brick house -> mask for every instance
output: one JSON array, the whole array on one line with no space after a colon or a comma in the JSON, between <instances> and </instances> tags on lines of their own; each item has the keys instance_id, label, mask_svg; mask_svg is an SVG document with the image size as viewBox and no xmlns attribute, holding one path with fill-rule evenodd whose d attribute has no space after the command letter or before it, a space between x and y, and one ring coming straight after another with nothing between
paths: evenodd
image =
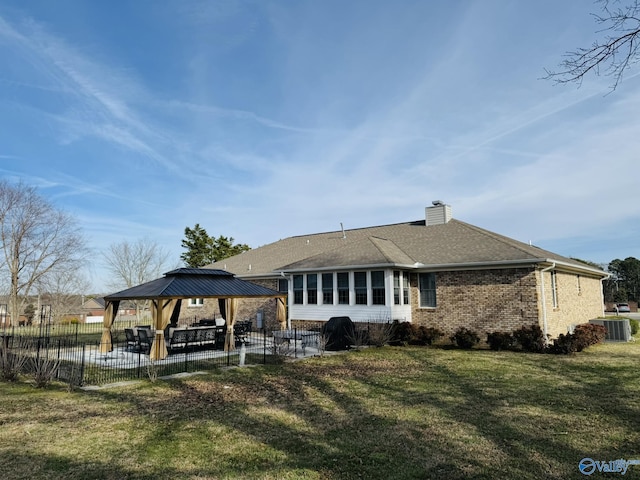
<instances>
[{"instance_id":1,"label":"brick house","mask_svg":"<svg viewBox=\"0 0 640 480\"><path fill-rule=\"evenodd\" d=\"M551 338L568 331L572 326L603 315L602 279L608 274L588 265L451 218L451 207L436 201L433 206L425 208L425 218L419 221L291 237L254 249L216 263L215 267L234 273L238 277L288 294L288 320L292 326L325 321L334 316L348 316L355 322L390 320L410 321L420 325L437 327L449 335L462 325L483 334L494 331L511 331L520 327L538 324ZM257 301L244 302L239 317L258 319L272 318L271 305ZM200 308L211 314L204 302L200 307L185 310L193 312Z\"/></svg>"}]
</instances>

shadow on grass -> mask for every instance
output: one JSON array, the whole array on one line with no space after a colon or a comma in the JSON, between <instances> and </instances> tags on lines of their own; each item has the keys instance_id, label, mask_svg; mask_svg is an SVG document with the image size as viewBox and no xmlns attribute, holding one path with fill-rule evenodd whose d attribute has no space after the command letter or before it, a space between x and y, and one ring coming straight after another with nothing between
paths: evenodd
<instances>
[{"instance_id":1,"label":"shadow on grass","mask_svg":"<svg viewBox=\"0 0 640 480\"><path fill-rule=\"evenodd\" d=\"M410 402L426 402L458 421L466 423L482 437L498 446L514 462L513 473L529 478L585 478L576 469L581 458L589 457L602 460L629 459L640 457L640 408L638 404L640 375L632 364L623 365L589 364L588 357L482 351L473 351L459 354L495 357L497 365L495 375L482 379L462 369L435 363L431 365L431 379L454 385L461 402L457 404L443 400L441 395L425 392ZM501 378L500 361L512 367L520 362L528 378L519 378L518 371L507 372L507 379ZM629 356L620 355L628 361Z\"/></svg>"},{"instance_id":2,"label":"shadow on grass","mask_svg":"<svg viewBox=\"0 0 640 480\"><path fill-rule=\"evenodd\" d=\"M86 463L42 454L42 468L66 478L314 478L318 479L531 478L583 478L576 468L581 457L615 459L637 453L622 448L627 436L639 431L636 408L627 404L632 394L635 369L603 365L591 366L552 356L483 351L466 352L404 347L378 349L281 365L230 370L197 377L87 393L99 404L119 405L123 417L132 418L139 426L134 438L111 450L112 462ZM18 460L9 465L30 464L30 455L4 449L0 455L1 462L16 453ZM598 439L598 428L613 420L621 428ZM605 398L601 392L627 391L619 398ZM72 476L84 470L86 477ZM592 423L588 416L599 414Z\"/></svg>"},{"instance_id":3,"label":"shadow on grass","mask_svg":"<svg viewBox=\"0 0 640 480\"><path fill-rule=\"evenodd\" d=\"M121 467L115 462L93 462L84 460L80 458L72 459L67 456L56 455L49 453L28 452L12 449L3 448L0 452L0 463L2 467L2 478L9 480L40 478L45 478L53 480L61 479L68 480L126 480L130 479L145 480L151 480L158 478L151 473L147 474ZM166 474L174 473L172 478L181 478L181 472L173 471ZM40 475L36 472L46 472L46 475Z\"/></svg>"},{"instance_id":4,"label":"shadow on grass","mask_svg":"<svg viewBox=\"0 0 640 480\"><path fill-rule=\"evenodd\" d=\"M539 395L528 402L507 389L478 387L478 380L436 362L426 365L426 371L379 380L378 372L362 370L353 361L357 356L345 356L324 366L311 362L280 367L251 369L223 376L225 385L220 384L214 375L208 383L185 380L171 382L171 389L178 394L172 403L181 410L179 416L138 391L98 394L104 398L124 402L142 415L152 415L153 421L146 421L146 444L155 451L159 443L169 448L179 440L179 434L186 424L198 423L216 429L222 427L225 434L250 439L249 445L266 445L270 459L240 447L223 448L218 456L193 449L191 461L204 466L194 474L236 478L295 471L317 472L319 478L489 478L513 476L519 478L566 478L576 473L579 460L589 454L568 442L555 425L540 424L524 407L556 409L555 405L547 405ZM424 362L424 353L411 349L394 350L395 361ZM204 427L198 438L216 449L216 438L209 436ZM411 381L423 381L419 391L410 391ZM510 415L509 398L519 403ZM429 383L448 385L429 390ZM250 471L257 465L264 465L261 472ZM406 417L395 412L403 410L411 412ZM471 355L483 355L483 352L467 352Z\"/></svg>"}]
</instances>

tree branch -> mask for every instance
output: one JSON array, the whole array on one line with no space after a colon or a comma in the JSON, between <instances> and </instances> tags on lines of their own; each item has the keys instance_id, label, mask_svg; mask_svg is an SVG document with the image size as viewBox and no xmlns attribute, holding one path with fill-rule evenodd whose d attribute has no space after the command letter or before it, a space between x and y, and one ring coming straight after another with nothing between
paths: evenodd
<instances>
[{"instance_id":1,"label":"tree branch","mask_svg":"<svg viewBox=\"0 0 640 480\"><path fill-rule=\"evenodd\" d=\"M607 26L596 33L609 32L615 32L615 35L608 35L601 41L595 41L590 48L579 48L565 54L565 58L560 64L560 70L556 71L545 69L545 79L552 80L557 84L574 83L581 84L585 75L591 72L613 77L612 91L616 89L626 70L640 60L639 48L640 42L640 0L634 0L629 5L613 10L609 9L609 1L600 2L605 15L594 15L596 22Z\"/></svg>"}]
</instances>

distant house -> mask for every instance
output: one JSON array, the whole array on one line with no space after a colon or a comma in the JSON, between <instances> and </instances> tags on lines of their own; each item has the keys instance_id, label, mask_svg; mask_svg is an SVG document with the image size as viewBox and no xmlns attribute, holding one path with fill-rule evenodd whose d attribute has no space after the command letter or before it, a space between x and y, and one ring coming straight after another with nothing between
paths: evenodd
<instances>
[{"instance_id":1,"label":"distant house","mask_svg":"<svg viewBox=\"0 0 640 480\"><path fill-rule=\"evenodd\" d=\"M99 323L103 321L103 319L105 304L104 299L101 297L90 298L86 299L83 297L81 308L80 321L82 323Z\"/></svg>"},{"instance_id":2,"label":"distant house","mask_svg":"<svg viewBox=\"0 0 640 480\"><path fill-rule=\"evenodd\" d=\"M539 325L551 338L566 332L573 326L603 314L602 280L608 274L588 265L451 218L451 207L439 201L425 210L425 218L411 222L290 237L243 253L216 263L215 267L234 273L240 278L288 293L288 319L293 326L325 321L334 316L348 316L355 321L401 320L438 328L450 334L463 325L484 334L493 331L511 331L522 326ZM245 305L244 316L260 319L262 304Z\"/></svg>"},{"instance_id":3,"label":"distant house","mask_svg":"<svg viewBox=\"0 0 640 480\"><path fill-rule=\"evenodd\" d=\"M92 298L83 299L82 307L81 308L82 312L80 316L81 323L99 323L103 321L105 306L105 301L103 297L96 297ZM120 318L124 318L135 317L136 313L135 305L131 304L131 302L123 302L122 306L119 310L119 314Z\"/></svg>"},{"instance_id":4,"label":"distant house","mask_svg":"<svg viewBox=\"0 0 640 480\"><path fill-rule=\"evenodd\" d=\"M83 301L82 306L82 310L84 315L93 316L101 315L104 313L105 303L103 297L97 297L95 298L90 298Z\"/></svg>"}]
</instances>

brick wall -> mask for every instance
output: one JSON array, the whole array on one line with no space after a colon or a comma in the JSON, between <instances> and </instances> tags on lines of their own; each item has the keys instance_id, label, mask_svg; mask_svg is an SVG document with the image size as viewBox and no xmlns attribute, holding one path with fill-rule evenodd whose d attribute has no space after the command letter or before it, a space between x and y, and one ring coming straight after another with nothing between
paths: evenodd
<instances>
[{"instance_id":1,"label":"brick wall","mask_svg":"<svg viewBox=\"0 0 640 480\"><path fill-rule=\"evenodd\" d=\"M438 328L449 335L462 326L472 329L479 333L482 340L486 340L486 334L495 331L512 331L521 327L537 324L538 320L536 274L533 268L522 268L518 269L474 270L450 272L437 272L436 277L436 286L437 308L421 308L419 304L418 275L411 275L410 280L413 323Z\"/></svg>"},{"instance_id":2,"label":"brick wall","mask_svg":"<svg viewBox=\"0 0 640 480\"><path fill-rule=\"evenodd\" d=\"M462 325L478 332L484 341L487 333L494 331L512 331L524 326L539 324L543 329L543 313L540 281L542 273L538 270L522 268L518 269L448 272L438 272L436 277L437 307L433 309L419 307L418 275L411 275L412 322L422 325L437 327L449 336ZM556 271L558 306L553 308L551 272L544 272L545 296L548 334L553 338L570 330L572 326L586 322L603 314L601 279Z\"/></svg>"},{"instance_id":3,"label":"brick wall","mask_svg":"<svg viewBox=\"0 0 640 480\"><path fill-rule=\"evenodd\" d=\"M257 312L262 310L263 316L263 327L270 329L279 328L276 319L276 298L238 298L238 310L235 321L252 320L254 329L257 327ZM188 299L184 299L182 304L179 321L179 325L189 325L197 320L206 319L220 318L221 316L218 304L218 299L204 299L204 304L200 306L188 307ZM272 279L268 280L252 280L252 283L272 289L277 291L277 279Z\"/></svg>"},{"instance_id":4,"label":"brick wall","mask_svg":"<svg viewBox=\"0 0 640 480\"><path fill-rule=\"evenodd\" d=\"M273 298L244 298L239 300L238 311L238 319L248 319L252 320L254 328L257 326L256 317L258 311L262 311L263 317L263 327L271 330L280 328L276 320L277 299ZM277 291L278 287L278 283L277 279L266 279L264 280L251 280L252 283Z\"/></svg>"},{"instance_id":5,"label":"brick wall","mask_svg":"<svg viewBox=\"0 0 640 480\"><path fill-rule=\"evenodd\" d=\"M204 304L201 306L189 306L189 299L183 299L182 301L178 323L179 326L187 326L202 319L212 319L220 316L217 299L204 299Z\"/></svg>"},{"instance_id":6,"label":"brick wall","mask_svg":"<svg viewBox=\"0 0 640 480\"><path fill-rule=\"evenodd\" d=\"M557 294L557 307L553 306L551 272L538 272L537 276L544 275L544 282L548 333L554 338L569 331L571 327L581 323L585 323L592 319L602 316L604 308L601 282L599 278L594 278L568 273L556 272ZM538 307L540 311L541 324L542 326L542 304L540 299Z\"/></svg>"}]
</instances>

